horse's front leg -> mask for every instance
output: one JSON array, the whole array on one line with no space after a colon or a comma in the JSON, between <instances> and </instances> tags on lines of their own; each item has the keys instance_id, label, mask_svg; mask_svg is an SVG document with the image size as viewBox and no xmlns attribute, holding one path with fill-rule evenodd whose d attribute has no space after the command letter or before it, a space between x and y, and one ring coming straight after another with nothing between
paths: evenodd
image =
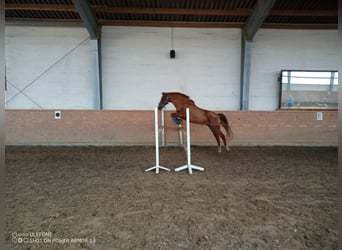
<instances>
[{"instance_id":1,"label":"horse's front leg","mask_svg":"<svg viewBox=\"0 0 342 250\"><path fill-rule=\"evenodd\" d=\"M184 114L180 112L173 112L175 113L171 113L170 115L173 119L175 123L179 124L180 128L179 126L179 133L181 133L180 137L181 135L183 139L183 145L182 145L186 153L187 151L187 147L185 141L186 139L185 132L181 124L181 122L182 119L185 120ZM173 118L178 118L176 119ZM180 118L181 120L179 120Z\"/></svg>"},{"instance_id":2,"label":"horse's front leg","mask_svg":"<svg viewBox=\"0 0 342 250\"><path fill-rule=\"evenodd\" d=\"M175 113L171 113L170 115L172 118L177 117L175 118L180 118L184 120L186 119L185 115L183 113L179 112L173 112Z\"/></svg>"}]
</instances>

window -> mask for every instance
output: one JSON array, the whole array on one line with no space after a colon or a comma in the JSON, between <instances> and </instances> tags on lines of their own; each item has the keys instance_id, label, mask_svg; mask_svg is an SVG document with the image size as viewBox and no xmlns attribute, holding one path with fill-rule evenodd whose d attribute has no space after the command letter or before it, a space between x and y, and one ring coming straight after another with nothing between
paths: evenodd
<instances>
[{"instance_id":1,"label":"window","mask_svg":"<svg viewBox=\"0 0 342 250\"><path fill-rule=\"evenodd\" d=\"M280 109L337 109L338 105L338 71L317 71L295 70L282 70L279 79L281 87L280 88Z\"/></svg>"}]
</instances>

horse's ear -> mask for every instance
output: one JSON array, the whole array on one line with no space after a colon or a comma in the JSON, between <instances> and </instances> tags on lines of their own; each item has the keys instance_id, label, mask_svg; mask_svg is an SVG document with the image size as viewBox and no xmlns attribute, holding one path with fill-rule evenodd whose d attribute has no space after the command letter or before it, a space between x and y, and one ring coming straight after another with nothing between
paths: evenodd
<instances>
[{"instance_id":1,"label":"horse's ear","mask_svg":"<svg viewBox=\"0 0 342 250\"><path fill-rule=\"evenodd\" d=\"M165 95L165 92L162 92L162 95Z\"/></svg>"}]
</instances>

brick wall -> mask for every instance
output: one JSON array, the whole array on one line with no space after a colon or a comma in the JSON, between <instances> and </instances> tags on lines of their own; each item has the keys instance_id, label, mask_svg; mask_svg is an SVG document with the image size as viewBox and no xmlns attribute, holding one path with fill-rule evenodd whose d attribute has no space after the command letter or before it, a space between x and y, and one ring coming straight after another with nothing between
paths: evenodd
<instances>
[{"instance_id":1,"label":"brick wall","mask_svg":"<svg viewBox=\"0 0 342 250\"><path fill-rule=\"evenodd\" d=\"M5 112L6 118L6 145L31 144L49 145L60 144L120 145L143 144L154 144L154 111L112 111L106 110L102 111L88 110L62 110L61 120L54 119L54 110L8 110ZM338 133L337 122L337 111L319 111L323 113L323 121L317 121L316 116L318 111L291 110L292 111L229 111L221 112L226 114L234 131L233 145L318 145L325 145L336 146ZM191 129L191 140L193 144L215 144L215 140L207 126L192 124ZM178 143L178 125L174 124L169 116L170 111L165 113L166 143L173 144Z\"/></svg>"}]
</instances>

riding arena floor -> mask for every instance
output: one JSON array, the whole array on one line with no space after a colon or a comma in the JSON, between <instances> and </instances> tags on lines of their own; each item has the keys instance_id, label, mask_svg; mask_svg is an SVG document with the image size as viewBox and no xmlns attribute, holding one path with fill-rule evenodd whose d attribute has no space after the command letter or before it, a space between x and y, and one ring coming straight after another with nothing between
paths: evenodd
<instances>
[{"instance_id":1,"label":"riding arena floor","mask_svg":"<svg viewBox=\"0 0 342 250\"><path fill-rule=\"evenodd\" d=\"M171 169L171 171L160 170L159 174L144 171L155 165L155 148L151 146L6 146L6 244L9 249L31 250L36 249L91 249L95 250L128 249L210 249L214 250L229 249L284 249L288 250L305 249L337 249L337 184L338 180L337 147L246 147L232 146L230 151L219 153L214 146L191 146L192 163L205 169L201 171L194 170L191 176L187 170L175 172L175 168L187 164L186 154L181 147L160 147L160 165Z\"/></svg>"}]
</instances>

